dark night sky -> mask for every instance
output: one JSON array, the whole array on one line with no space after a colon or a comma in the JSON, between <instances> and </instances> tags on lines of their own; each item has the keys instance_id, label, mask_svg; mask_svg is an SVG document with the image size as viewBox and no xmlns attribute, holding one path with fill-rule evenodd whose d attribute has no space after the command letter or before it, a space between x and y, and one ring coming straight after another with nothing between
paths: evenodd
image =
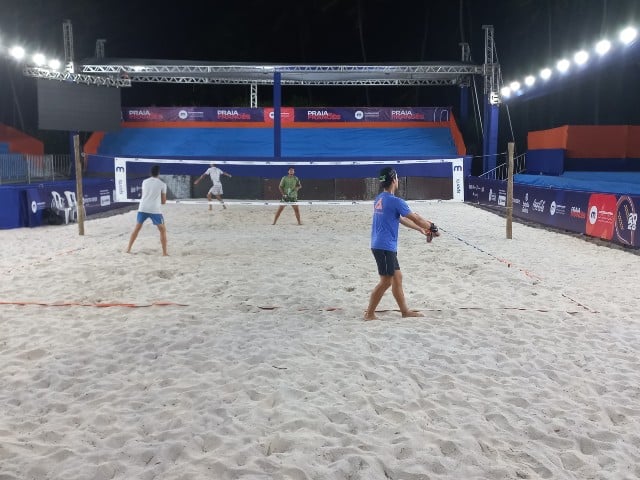
<instances>
[{"instance_id":1,"label":"dark night sky","mask_svg":"<svg viewBox=\"0 0 640 480\"><path fill-rule=\"evenodd\" d=\"M162 7L170 2L130 0L0 0L0 41L20 41L64 57L62 29L63 20L72 20L76 60L94 56L96 38L106 38L106 57L215 61L303 63L391 63L460 60L459 41L470 43L473 63L480 64L484 62L484 24L493 24L498 57L505 81L533 72L582 46L591 46L601 33L614 32L631 21L640 25L640 0L245 0L172 2L173 7ZM509 116L520 151L526 147L526 132L566 124L639 124L640 46L640 42L601 66L558 82L558 89L533 98L520 98L500 110L500 151L510 138ZM458 87L283 87L283 105L318 106L367 106L397 106L458 106ZM164 85L138 84L122 92L123 106L172 105L235 106L248 105L249 89L245 86ZM50 133L37 131L34 79L23 77L11 59L0 58L0 121L48 141ZM471 121L463 130L473 151L478 131L477 122ZM259 87L259 105L270 103L271 87ZM482 79L476 78L481 93Z\"/></svg>"}]
</instances>

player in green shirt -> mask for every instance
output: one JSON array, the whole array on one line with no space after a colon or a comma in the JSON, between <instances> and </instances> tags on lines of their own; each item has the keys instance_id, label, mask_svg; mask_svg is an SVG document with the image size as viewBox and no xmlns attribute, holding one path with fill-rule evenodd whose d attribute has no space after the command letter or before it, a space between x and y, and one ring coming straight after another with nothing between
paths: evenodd
<instances>
[{"instance_id":1,"label":"player in green shirt","mask_svg":"<svg viewBox=\"0 0 640 480\"><path fill-rule=\"evenodd\" d=\"M282 197L282 202L294 203L291 205L294 211L299 226L302 225L298 205L294 202L297 202L297 196L298 192L302 187L300 180L294 175L295 171L293 167L290 167L288 171L288 175L283 177L282 178L279 185L279 190ZM281 213L285 207L285 205L280 205L275 215L273 225L275 225Z\"/></svg>"}]
</instances>

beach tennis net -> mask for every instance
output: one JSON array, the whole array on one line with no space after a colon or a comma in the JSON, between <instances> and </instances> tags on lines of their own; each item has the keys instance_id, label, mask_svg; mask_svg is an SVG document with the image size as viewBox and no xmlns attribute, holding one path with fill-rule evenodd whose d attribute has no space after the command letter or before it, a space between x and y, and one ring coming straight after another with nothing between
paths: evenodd
<instances>
[{"instance_id":1,"label":"beach tennis net","mask_svg":"<svg viewBox=\"0 0 640 480\"><path fill-rule=\"evenodd\" d=\"M207 170L212 163L233 177L221 176L225 199L252 200L261 203L281 200L278 186L281 178L287 175L289 168L293 168L302 185L298 201L306 203L326 201L367 201L373 199L380 191L378 176L381 168L392 167L397 171L400 180L398 195L409 200L425 200L438 199L463 201L464 187L463 158L383 160L325 160L319 161L281 160L271 161L175 159L114 157L115 202L134 202L141 196L140 185L153 165L160 165L160 177L168 186L168 198L172 201L204 200L212 182L206 177L196 185L194 181Z\"/></svg>"}]
</instances>

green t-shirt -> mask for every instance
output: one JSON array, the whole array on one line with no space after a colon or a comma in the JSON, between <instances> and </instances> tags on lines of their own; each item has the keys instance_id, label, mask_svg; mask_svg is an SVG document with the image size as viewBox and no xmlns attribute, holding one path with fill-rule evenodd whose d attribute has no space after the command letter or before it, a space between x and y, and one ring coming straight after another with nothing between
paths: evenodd
<instances>
[{"instance_id":1,"label":"green t-shirt","mask_svg":"<svg viewBox=\"0 0 640 480\"><path fill-rule=\"evenodd\" d=\"M295 175L291 177L287 175L281 179L279 186L282 190L287 201L297 201L297 193L296 186L302 185L299 180Z\"/></svg>"}]
</instances>

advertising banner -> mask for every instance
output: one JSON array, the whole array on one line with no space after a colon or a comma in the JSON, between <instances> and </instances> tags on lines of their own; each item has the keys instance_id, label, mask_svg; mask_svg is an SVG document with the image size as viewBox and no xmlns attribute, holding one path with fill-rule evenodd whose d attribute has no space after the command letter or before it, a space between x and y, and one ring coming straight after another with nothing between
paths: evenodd
<instances>
[{"instance_id":1,"label":"advertising banner","mask_svg":"<svg viewBox=\"0 0 640 480\"><path fill-rule=\"evenodd\" d=\"M638 216L635 204L640 202L640 198L635 197L635 201L631 196L623 195L618 197L616 209L614 229L615 235L614 241L621 244L631 246L640 246L640 239L636 239L636 233Z\"/></svg>"},{"instance_id":2,"label":"advertising banner","mask_svg":"<svg viewBox=\"0 0 640 480\"><path fill-rule=\"evenodd\" d=\"M294 108L290 107L282 107L280 110L280 116L281 124L284 125L290 124L294 122ZM275 117L275 109L271 107L262 109L264 110L263 117L263 121L273 125Z\"/></svg>"},{"instance_id":3,"label":"advertising banner","mask_svg":"<svg viewBox=\"0 0 640 480\"><path fill-rule=\"evenodd\" d=\"M513 215L534 222L583 234L624 245L640 248L640 240L636 234L637 224L637 213L636 204L640 204L640 197L634 196L573 191L514 184L513 203ZM506 181L482 179L475 177L467 177L465 188L465 201L493 207L506 207Z\"/></svg>"},{"instance_id":4,"label":"advertising banner","mask_svg":"<svg viewBox=\"0 0 640 480\"><path fill-rule=\"evenodd\" d=\"M381 108L369 108L334 107L330 108L295 108L295 122L356 122L360 123L373 122L410 122L414 121L423 122L445 122L449 121L450 115L450 109L439 107L407 107L395 108L391 107Z\"/></svg>"},{"instance_id":5,"label":"advertising banner","mask_svg":"<svg viewBox=\"0 0 640 480\"><path fill-rule=\"evenodd\" d=\"M448 122L451 116L449 107L383 107L379 108L369 107L311 107L307 108L295 107L281 107L281 120L283 124L318 122L322 123L343 122L363 123L372 122ZM126 122L239 122L273 123L274 108L222 107L130 107L122 110L122 119Z\"/></svg>"},{"instance_id":6,"label":"advertising banner","mask_svg":"<svg viewBox=\"0 0 640 480\"><path fill-rule=\"evenodd\" d=\"M223 107L131 107L123 109L122 113L123 121L128 122L237 122L264 122L264 114L262 108Z\"/></svg>"},{"instance_id":7,"label":"advertising banner","mask_svg":"<svg viewBox=\"0 0 640 480\"><path fill-rule=\"evenodd\" d=\"M75 185L72 181L64 184L42 184L36 188L25 188L25 197L27 217L27 224L23 226L35 227L49 223L47 216L54 212L60 212L62 223L75 221L71 209L65 191L75 193ZM88 216L123 206L114 200L113 181L104 181L99 183L93 182L83 184L83 199L85 215ZM133 179L128 181L127 186L132 192L140 190L142 179ZM136 198L133 194L131 198Z\"/></svg>"}]
</instances>

